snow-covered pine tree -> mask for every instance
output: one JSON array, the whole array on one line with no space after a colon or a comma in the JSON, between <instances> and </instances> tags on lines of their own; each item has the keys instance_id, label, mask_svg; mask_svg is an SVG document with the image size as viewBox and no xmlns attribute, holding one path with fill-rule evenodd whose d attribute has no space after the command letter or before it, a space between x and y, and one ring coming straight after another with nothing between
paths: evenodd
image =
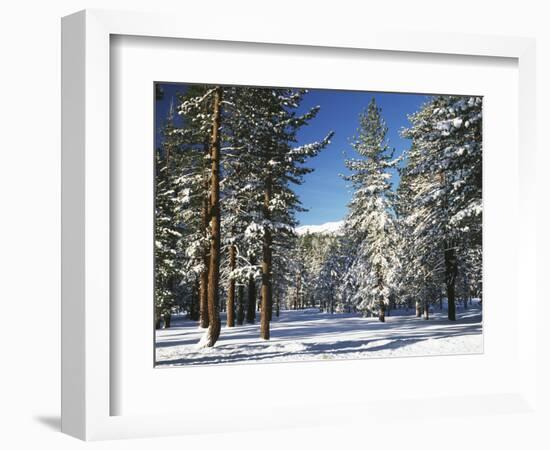
<instances>
[{"instance_id":1,"label":"snow-covered pine tree","mask_svg":"<svg viewBox=\"0 0 550 450\"><path fill-rule=\"evenodd\" d=\"M213 346L219 337L221 325L219 311L219 282L221 238L220 193L221 130L222 102L223 90L222 86L199 86L188 92L179 108L180 112L187 124L181 131L182 135L190 134L200 136L203 149L208 149L205 156L207 164L203 177L206 199L203 197L203 228L207 228L208 248L208 255L203 255L204 267L201 277L201 325L205 322L204 299L206 290L208 317L208 329L204 336L202 344L206 346ZM207 266L208 268L206 284L204 273Z\"/></svg>"},{"instance_id":2,"label":"snow-covered pine tree","mask_svg":"<svg viewBox=\"0 0 550 450\"><path fill-rule=\"evenodd\" d=\"M169 322L168 318L176 302L175 287L177 268L178 239L181 233L174 224L174 207L170 183L165 163L160 163L160 157L157 155L157 167L163 165L158 171L156 187L155 222L155 327L159 329L164 318L165 327Z\"/></svg>"},{"instance_id":3,"label":"snow-covered pine tree","mask_svg":"<svg viewBox=\"0 0 550 450\"><path fill-rule=\"evenodd\" d=\"M195 169L190 176L188 169L190 165L182 166L182 176L187 178L185 182L193 186L188 192L193 192L192 204L186 204L186 214L199 222L199 231L187 241L187 253L197 260L192 270L199 275L199 310L201 328L208 328L209 324L208 303L208 293L209 241L210 199L209 190L210 152L209 138L212 120L211 95L212 91L211 87L204 85L192 85L186 89L184 93L178 97L180 103L178 108L182 123L174 131L185 143L187 151L192 151L198 156Z\"/></svg>"},{"instance_id":4,"label":"snow-covered pine tree","mask_svg":"<svg viewBox=\"0 0 550 450\"><path fill-rule=\"evenodd\" d=\"M341 235L339 238L339 250L341 254L340 262L342 275L340 281L337 294L343 310L348 313L357 311L355 295L359 288L359 284L357 278L362 275L352 270L351 270L355 261L357 246L355 241L357 238L356 233L349 229L349 224L344 222Z\"/></svg>"},{"instance_id":5,"label":"snow-covered pine tree","mask_svg":"<svg viewBox=\"0 0 550 450\"><path fill-rule=\"evenodd\" d=\"M292 89L241 88L240 115L250 121L254 127L253 133L241 152L250 152L257 164L253 173L259 176L252 181L260 183L261 216L259 221L251 223L247 230L249 234L260 235L262 240L261 283L261 325L260 334L263 339L269 339L269 320L272 308L272 275L274 242L278 235L291 234L295 224L294 213L300 206L299 199L291 188L291 184L301 184L303 175L312 171L302 165L310 158L316 156L321 149L328 145L332 132L321 141L293 148L298 130L315 117L319 109L314 108L301 115L295 113L307 91ZM249 102L241 101L245 96Z\"/></svg>"},{"instance_id":6,"label":"snow-covered pine tree","mask_svg":"<svg viewBox=\"0 0 550 450\"><path fill-rule=\"evenodd\" d=\"M178 261L181 255L179 241L182 236L180 226L181 222L179 206L175 197L176 192L174 163L179 146L179 140L172 133L174 127L172 107L162 130L163 137L161 147L157 149L155 169L156 173L155 194L156 199L155 206L155 328L160 328L163 321L165 327L169 327L172 310L176 304L176 288L178 280Z\"/></svg>"},{"instance_id":7,"label":"snow-covered pine tree","mask_svg":"<svg viewBox=\"0 0 550 450\"><path fill-rule=\"evenodd\" d=\"M209 192L210 198L209 209L210 213L209 218L210 239L209 258L208 281L208 302L209 324L208 332L206 336L206 345L209 347L213 346L219 338L221 326L219 307L220 258L221 238L220 193L220 182L221 178L220 169L220 165L221 155L220 151L221 133L222 95L223 91L220 86L213 87L212 100L212 123L210 131L209 149L209 153L211 164L210 175L210 188Z\"/></svg>"},{"instance_id":8,"label":"snow-covered pine tree","mask_svg":"<svg viewBox=\"0 0 550 450\"><path fill-rule=\"evenodd\" d=\"M315 280L315 289L316 295L319 299L321 310L325 311L332 314L337 311L343 311L343 306L339 300L339 289L344 273L344 258L341 252L341 242L338 236L326 235L323 241L322 262Z\"/></svg>"},{"instance_id":9,"label":"snow-covered pine tree","mask_svg":"<svg viewBox=\"0 0 550 450\"><path fill-rule=\"evenodd\" d=\"M304 209L296 203L295 207L288 210L281 208L275 209L272 214L272 221L280 225L274 231L272 235L272 291L271 293L273 297L272 302L276 309L276 317L280 315L281 303L285 303L283 296L289 295L288 288L293 282L295 273L294 268L294 249L297 241L297 237L294 231L296 224L294 217L294 212ZM269 321L271 321L272 311L272 306L269 312Z\"/></svg>"},{"instance_id":10,"label":"snow-covered pine tree","mask_svg":"<svg viewBox=\"0 0 550 450\"><path fill-rule=\"evenodd\" d=\"M308 232L298 237L294 254L295 262L294 266L300 280L300 299L297 303L303 306L319 307L320 311L334 312L341 307L339 299L341 298L339 288L343 274L344 254L342 256L341 237L328 233L312 233Z\"/></svg>"},{"instance_id":11,"label":"snow-covered pine tree","mask_svg":"<svg viewBox=\"0 0 550 450\"><path fill-rule=\"evenodd\" d=\"M200 258L197 254L195 244L199 240L200 217L196 212L199 207L202 193L200 165L202 158L201 153L187 141L187 137L181 134L175 120L173 102L167 120L162 130L162 143L156 154L156 168L155 237L155 254L156 276L155 284L156 302L164 305L162 314L157 314L157 325L161 315L166 327L170 322L170 312L175 306L187 312L190 318L198 319L198 278L200 270ZM172 299L167 302L167 295Z\"/></svg>"},{"instance_id":12,"label":"snow-covered pine tree","mask_svg":"<svg viewBox=\"0 0 550 450\"><path fill-rule=\"evenodd\" d=\"M437 96L426 103L420 111L410 116L411 127L402 131L403 136L412 139L412 144L405 172L409 178L414 205L409 219L414 225L414 237L418 247L429 253L439 248L443 262L434 255L423 254L424 260L431 259L434 266L443 265L448 307L448 320L456 320L455 292L460 258L465 248L481 247L482 179L482 99L477 97Z\"/></svg>"},{"instance_id":13,"label":"snow-covered pine tree","mask_svg":"<svg viewBox=\"0 0 550 450\"><path fill-rule=\"evenodd\" d=\"M357 289L353 296L358 310L367 314L378 313L379 321L385 321L385 312L396 283L395 274L398 263L395 254L397 235L393 205L390 170L396 167L398 160L393 158L393 152L389 147L386 140L387 127L381 115L381 111L373 98L364 112L360 115L358 133L352 144L359 158L346 160L346 167L352 173L344 178L351 182L354 190L346 222L346 229L350 234L350 239L357 243L357 252L351 268Z\"/></svg>"},{"instance_id":14,"label":"snow-covered pine tree","mask_svg":"<svg viewBox=\"0 0 550 450\"><path fill-rule=\"evenodd\" d=\"M458 269L457 290L458 295L463 301L464 308L467 308L473 297L481 299L482 297L482 264L481 266L482 252L480 246L460 248L461 257L458 262L459 265Z\"/></svg>"},{"instance_id":15,"label":"snow-covered pine tree","mask_svg":"<svg viewBox=\"0 0 550 450\"><path fill-rule=\"evenodd\" d=\"M274 245L273 272L272 282L273 288L273 300L275 311L275 316L279 318L281 309L288 309L288 303L286 300L290 297L294 274L293 266L294 260L292 259L293 251L293 247L295 243L295 237L291 237L287 240L275 240Z\"/></svg>"},{"instance_id":16,"label":"snow-covered pine tree","mask_svg":"<svg viewBox=\"0 0 550 450\"><path fill-rule=\"evenodd\" d=\"M404 261L398 275L398 294L401 298L401 301L406 303L408 308L415 304L417 318L424 314L425 318L429 318L429 309L436 291L440 291L442 280L441 274L442 262L440 249L433 245L429 238L425 239L415 233L416 227L415 220L421 206L415 203L414 194L414 189L420 178L411 176L408 172L406 167L399 168L400 176L400 182L396 194L395 208L397 221L399 228L397 251L397 256L400 261ZM406 154L408 165L412 166L420 156L413 146Z\"/></svg>"},{"instance_id":17,"label":"snow-covered pine tree","mask_svg":"<svg viewBox=\"0 0 550 450\"><path fill-rule=\"evenodd\" d=\"M222 184L222 244L227 255L222 277L227 281L228 298L227 303L228 307L227 326L234 326L233 309L237 315L237 324L242 324L244 320L244 287L249 285L247 315L247 323L253 323L255 319L256 293L256 280L259 276L259 268L255 262L261 250L261 236L256 225L261 219L261 184L255 152L257 141L257 131L253 118L253 106L254 98L242 87L227 87L224 94L226 99L230 99L225 102L226 113L224 117L224 136L223 159L224 177Z\"/></svg>"},{"instance_id":18,"label":"snow-covered pine tree","mask_svg":"<svg viewBox=\"0 0 550 450\"><path fill-rule=\"evenodd\" d=\"M219 335L219 274L222 237L221 232L222 221L226 223L223 230L228 231L228 253L235 254L235 261L228 264L231 275L228 280L237 279L239 271L237 254L247 252L247 263L239 273L248 272L249 314L254 312L252 301L255 294L254 268L257 260L257 243L261 241L262 303L261 337L269 340L269 321L272 305L271 283L274 243L280 235L292 233L294 225L294 213L299 207L299 199L289 186L294 183L300 183L302 176L311 170L302 166L307 159L316 155L329 141L330 135L321 141L293 148L298 130L317 115L317 107L300 116L295 113L306 91L301 90L228 87L217 86L186 99L180 107L181 112L202 131L209 135L209 206L208 227L210 240L208 274L209 330L204 340L205 345L213 346ZM246 224L244 232L233 227L235 223ZM235 241L244 237L240 253ZM232 282L229 292L235 291Z\"/></svg>"}]
</instances>

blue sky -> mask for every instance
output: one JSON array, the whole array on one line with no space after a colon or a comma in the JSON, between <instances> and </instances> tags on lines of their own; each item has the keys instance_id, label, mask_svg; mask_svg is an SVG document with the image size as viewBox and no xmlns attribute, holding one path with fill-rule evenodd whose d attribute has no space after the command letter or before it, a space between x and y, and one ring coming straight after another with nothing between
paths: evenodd
<instances>
[{"instance_id":1,"label":"blue sky","mask_svg":"<svg viewBox=\"0 0 550 450\"><path fill-rule=\"evenodd\" d=\"M400 137L399 131L404 127L409 126L407 115L417 111L428 97L424 95L326 90L310 90L303 103L304 108L320 105L321 109L314 121L300 131L299 142L303 143L322 138L328 130L333 130L335 134L330 145L308 164L315 171L304 177L304 183L295 188L303 204L309 211L297 215L301 225L321 224L325 222L343 220L347 211L347 205L351 199L351 192L347 182L339 175L347 173L344 163L345 158L358 156L349 143L357 131L359 114L366 108L373 96L382 110L382 115L388 127L388 144L395 149L395 156L399 155L410 146L410 141ZM397 184L399 175L395 174L392 181Z\"/></svg>"},{"instance_id":2,"label":"blue sky","mask_svg":"<svg viewBox=\"0 0 550 450\"><path fill-rule=\"evenodd\" d=\"M301 225L321 224L326 222L342 220L346 216L347 205L351 198L351 192L346 182L340 175L346 173L344 162L346 157L356 157L355 153L350 145L351 138L356 134L360 112L366 108L373 96L382 110L382 115L388 127L388 144L395 149L395 156L399 155L410 146L410 141L400 138L399 131L409 125L407 115L417 111L428 97L424 95L311 89L305 97L300 109L304 111L317 104L321 107L319 114L309 125L301 129L298 138L298 145L322 139L331 129L335 133L330 145L317 156L309 161L307 166L313 168L313 172L304 177L304 183L294 187L307 211L298 214L297 218ZM178 92L184 89L182 84L163 84L164 98L156 103L155 125L158 131L168 112L171 99ZM393 182L398 184L398 176L394 175ZM159 135L155 137L158 144Z\"/></svg>"}]
</instances>

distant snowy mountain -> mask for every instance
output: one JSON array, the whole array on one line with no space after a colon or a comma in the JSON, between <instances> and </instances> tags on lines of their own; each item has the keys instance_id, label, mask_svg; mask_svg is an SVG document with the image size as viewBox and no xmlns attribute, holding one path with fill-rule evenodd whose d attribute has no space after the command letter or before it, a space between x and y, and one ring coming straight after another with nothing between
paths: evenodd
<instances>
[{"instance_id":1,"label":"distant snowy mountain","mask_svg":"<svg viewBox=\"0 0 550 450\"><path fill-rule=\"evenodd\" d=\"M306 225L300 226L296 228L296 234L301 235L308 233L331 234L339 234L341 231L344 223L343 219L342 221L330 222L318 225Z\"/></svg>"}]
</instances>

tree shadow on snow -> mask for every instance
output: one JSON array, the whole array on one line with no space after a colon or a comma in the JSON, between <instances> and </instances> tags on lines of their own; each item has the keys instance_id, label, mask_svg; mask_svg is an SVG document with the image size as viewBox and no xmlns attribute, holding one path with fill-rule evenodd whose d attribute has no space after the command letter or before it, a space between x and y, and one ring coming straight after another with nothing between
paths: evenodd
<instances>
[{"instance_id":1,"label":"tree shadow on snow","mask_svg":"<svg viewBox=\"0 0 550 450\"><path fill-rule=\"evenodd\" d=\"M231 338L221 338L216 347L206 353L197 350L189 352L188 357L158 361L157 366L172 365L200 365L233 363L271 360L275 362L288 356L292 356L297 360L301 360L300 356L308 356L317 359L339 359L340 354L351 355L397 349L430 339L437 339L481 334L481 324L477 321L468 326L462 326L452 330L447 327L428 330L423 327L412 326L395 333L390 333L367 339L355 339L327 342L307 342L299 341L300 337L306 337L310 340L320 339L337 331L323 330L323 333L312 333L310 327L302 327L302 331L307 330L307 334L302 335L296 334L299 329L294 329L291 336L287 336L286 330L272 330L272 340L267 342L261 341L248 344L230 344ZM298 341L299 350L286 350L285 345L290 341ZM381 322L378 329L385 325ZM364 324L360 331L365 330ZM413 334L410 330L417 330ZM338 332L343 332L341 327Z\"/></svg>"}]
</instances>

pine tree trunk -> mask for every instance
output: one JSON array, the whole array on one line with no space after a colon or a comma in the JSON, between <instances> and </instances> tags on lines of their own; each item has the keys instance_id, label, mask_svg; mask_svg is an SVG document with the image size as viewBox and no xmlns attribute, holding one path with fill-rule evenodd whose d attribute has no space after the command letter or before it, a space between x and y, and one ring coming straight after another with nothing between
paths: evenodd
<instances>
[{"instance_id":1,"label":"pine tree trunk","mask_svg":"<svg viewBox=\"0 0 550 450\"><path fill-rule=\"evenodd\" d=\"M191 292L191 301L189 311L189 319L195 321L199 319L198 309L199 299L199 279L198 276L193 284Z\"/></svg>"},{"instance_id":2,"label":"pine tree trunk","mask_svg":"<svg viewBox=\"0 0 550 450\"><path fill-rule=\"evenodd\" d=\"M244 286L240 283L237 289L237 314L236 312L237 320L237 325L243 325L244 321Z\"/></svg>"},{"instance_id":3,"label":"pine tree trunk","mask_svg":"<svg viewBox=\"0 0 550 450\"><path fill-rule=\"evenodd\" d=\"M416 301L415 299L416 316L417 317L421 317L421 313L422 313L421 309L421 305L419 300L417 299Z\"/></svg>"},{"instance_id":4,"label":"pine tree trunk","mask_svg":"<svg viewBox=\"0 0 550 450\"><path fill-rule=\"evenodd\" d=\"M199 297L200 306L199 304L200 324L200 328L208 328L209 324L208 303L208 270L204 269L200 275L200 293ZM209 265L209 262L205 263ZM206 257L205 259L210 260Z\"/></svg>"},{"instance_id":5,"label":"pine tree trunk","mask_svg":"<svg viewBox=\"0 0 550 450\"><path fill-rule=\"evenodd\" d=\"M161 321L161 317L160 314L156 313L155 316L155 329L157 330L161 329L161 325L162 325Z\"/></svg>"},{"instance_id":6,"label":"pine tree trunk","mask_svg":"<svg viewBox=\"0 0 550 450\"><path fill-rule=\"evenodd\" d=\"M235 327L235 279L231 276L229 280L228 294L227 307L227 327ZM230 245L229 254L230 271L234 271L236 264L236 249L234 245Z\"/></svg>"},{"instance_id":7,"label":"pine tree trunk","mask_svg":"<svg viewBox=\"0 0 550 450\"><path fill-rule=\"evenodd\" d=\"M250 274L248 282L248 298L247 311L246 322L252 325L255 321L256 305L256 284L253 276ZM255 261L253 257L250 257L250 265L255 265Z\"/></svg>"},{"instance_id":8,"label":"pine tree trunk","mask_svg":"<svg viewBox=\"0 0 550 450\"><path fill-rule=\"evenodd\" d=\"M203 260L203 269L200 274L199 304L200 324L200 328L209 328L208 298L209 256L208 251L204 247L202 256ZM203 236L207 237L207 232L209 224L209 202L210 202L208 193L209 189L208 184L208 177L205 176L205 183L201 216L201 225Z\"/></svg>"},{"instance_id":9,"label":"pine tree trunk","mask_svg":"<svg viewBox=\"0 0 550 450\"><path fill-rule=\"evenodd\" d=\"M384 303L385 302L381 302L380 306L379 315L379 321L381 322L385 322L385 317L386 307Z\"/></svg>"},{"instance_id":10,"label":"pine tree trunk","mask_svg":"<svg viewBox=\"0 0 550 450\"><path fill-rule=\"evenodd\" d=\"M261 314L260 335L263 340L270 340L270 319L272 303L271 280L271 266L272 252L271 231L269 227L264 228L263 245L262 275L261 298ZM271 199L271 179L269 174L266 181L264 196L264 222L269 223L271 216L269 208Z\"/></svg>"},{"instance_id":11,"label":"pine tree trunk","mask_svg":"<svg viewBox=\"0 0 550 450\"><path fill-rule=\"evenodd\" d=\"M457 272L457 268L456 253L454 248L448 245L447 245L444 253L445 265L445 279L447 295L448 305L448 319L452 321L456 321L456 312L455 289L455 283Z\"/></svg>"},{"instance_id":12,"label":"pine tree trunk","mask_svg":"<svg viewBox=\"0 0 550 450\"><path fill-rule=\"evenodd\" d=\"M380 309L379 307L379 321L381 322L385 322L386 305L384 301L383 300L379 302ZM383 284L383 279L381 274L382 270L378 265L376 271L377 273L377 283L376 287L378 291L379 290L381 289L384 283Z\"/></svg>"},{"instance_id":13,"label":"pine tree trunk","mask_svg":"<svg viewBox=\"0 0 550 450\"><path fill-rule=\"evenodd\" d=\"M280 315L280 301L279 297L277 297L276 306L276 317L279 317Z\"/></svg>"},{"instance_id":14,"label":"pine tree trunk","mask_svg":"<svg viewBox=\"0 0 550 450\"><path fill-rule=\"evenodd\" d=\"M424 304L424 318L425 320L429 320L429 307L427 299Z\"/></svg>"},{"instance_id":15,"label":"pine tree trunk","mask_svg":"<svg viewBox=\"0 0 550 450\"><path fill-rule=\"evenodd\" d=\"M168 312L163 315L164 327L165 328L170 328L171 324L171 314L172 313Z\"/></svg>"},{"instance_id":16,"label":"pine tree trunk","mask_svg":"<svg viewBox=\"0 0 550 450\"><path fill-rule=\"evenodd\" d=\"M294 310L297 310L299 306L299 300L301 293L301 274L298 272L296 276L296 289L294 303Z\"/></svg>"},{"instance_id":17,"label":"pine tree trunk","mask_svg":"<svg viewBox=\"0 0 550 450\"><path fill-rule=\"evenodd\" d=\"M221 109L222 91L221 87L217 87L213 94L213 119L211 137L211 169L210 198L210 252L208 282L208 303L209 325L207 346L211 347L215 344L219 337L221 326L219 311L219 291L220 251L221 236L219 199L220 191L220 135Z\"/></svg>"}]
</instances>

